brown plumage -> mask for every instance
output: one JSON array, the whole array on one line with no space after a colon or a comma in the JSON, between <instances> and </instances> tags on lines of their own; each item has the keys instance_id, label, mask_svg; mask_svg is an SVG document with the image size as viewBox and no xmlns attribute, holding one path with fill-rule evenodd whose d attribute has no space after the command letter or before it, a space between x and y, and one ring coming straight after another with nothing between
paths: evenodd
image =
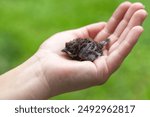
<instances>
[{"instance_id":1,"label":"brown plumage","mask_svg":"<svg viewBox=\"0 0 150 117\"><path fill-rule=\"evenodd\" d=\"M84 39L78 38L66 43L65 47L62 51L62 52L66 52L71 58L75 60L86 61L93 61L98 57L103 55L103 50L102 52L103 47L111 40L107 39L105 40L100 42L100 43L94 41L94 40L86 38Z\"/></svg>"}]
</instances>

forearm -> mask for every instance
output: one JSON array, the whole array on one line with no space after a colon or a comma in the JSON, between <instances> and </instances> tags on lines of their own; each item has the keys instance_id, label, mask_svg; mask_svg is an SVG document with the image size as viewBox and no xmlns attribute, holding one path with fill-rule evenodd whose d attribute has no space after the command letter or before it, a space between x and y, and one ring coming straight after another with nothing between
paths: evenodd
<instances>
[{"instance_id":1,"label":"forearm","mask_svg":"<svg viewBox=\"0 0 150 117\"><path fill-rule=\"evenodd\" d=\"M43 75L42 72L39 62L35 56L34 56L27 60L27 61L16 68L0 76L0 99L46 99L50 96L48 96L49 93L44 91L48 91L49 90L45 88L44 80L42 80Z\"/></svg>"}]
</instances>

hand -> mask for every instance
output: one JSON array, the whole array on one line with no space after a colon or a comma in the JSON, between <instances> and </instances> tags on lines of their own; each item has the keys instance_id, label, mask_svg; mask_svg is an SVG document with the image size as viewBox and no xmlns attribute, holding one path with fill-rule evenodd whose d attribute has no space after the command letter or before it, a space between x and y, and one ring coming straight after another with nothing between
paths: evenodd
<instances>
[{"instance_id":1,"label":"hand","mask_svg":"<svg viewBox=\"0 0 150 117\"><path fill-rule=\"evenodd\" d=\"M132 4L128 2L125 2L119 6L114 13L110 19L107 23L102 22L90 25L77 29L59 33L53 36L42 44L40 48L36 54L36 56L40 62L42 71L44 77L42 78L46 83L47 89L50 89L50 97L61 93L85 88L96 85L103 84L110 76L113 72L117 70L123 61L130 52L137 41L144 29L140 26L143 22L147 15L147 13L144 9L144 6L140 3L136 3ZM93 62L87 61L80 61L72 60L65 54L60 51L65 47L65 43L77 38L91 38L97 41L101 41L107 38L109 38L111 41L108 46L104 50L104 56L100 57Z\"/></svg>"},{"instance_id":2,"label":"hand","mask_svg":"<svg viewBox=\"0 0 150 117\"><path fill-rule=\"evenodd\" d=\"M143 22L147 15L147 13L144 9L144 6L140 3L136 3L132 4L129 2L125 2L120 5L116 10L110 19L107 23L103 22L93 24L77 29L59 33L54 35L49 39L44 42L36 53L31 58L21 65L14 69L0 76L0 99L48 99L48 98L62 93L86 88L92 86L99 85L105 83L113 72L117 70L123 61L130 52L136 43L143 30L144 29L140 26ZM91 38L96 41L101 41L107 38L111 40L108 46L104 48L103 53L104 51L104 56L100 57L93 62L87 61L80 61L72 60L64 53L60 51L65 47L65 43L77 38Z\"/></svg>"}]
</instances>

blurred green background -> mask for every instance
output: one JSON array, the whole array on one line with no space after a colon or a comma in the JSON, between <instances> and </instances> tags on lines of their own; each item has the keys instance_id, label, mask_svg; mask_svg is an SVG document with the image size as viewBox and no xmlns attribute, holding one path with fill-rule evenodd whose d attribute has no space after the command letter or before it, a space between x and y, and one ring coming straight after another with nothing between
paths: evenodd
<instances>
[{"instance_id":1,"label":"blurred green background","mask_svg":"<svg viewBox=\"0 0 150 117\"><path fill-rule=\"evenodd\" d=\"M66 30L83 26L92 23L102 21L107 21L115 9L123 0L0 0L0 74L5 72L20 64L35 53L41 43L46 39L55 33ZM144 24L145 31L132 52L127 58L123 64L118 71L113 74L106 84L102 85L102 86L90 88L85 90L68 93L58 96L51 98L54 99L150 99L150 52L149 54L150 46L150 19L148 18ZM150 11L150 0L128 0L132 2L138 1L142 2L145 6L148 12Z\"/></svg>"}]
</instances>

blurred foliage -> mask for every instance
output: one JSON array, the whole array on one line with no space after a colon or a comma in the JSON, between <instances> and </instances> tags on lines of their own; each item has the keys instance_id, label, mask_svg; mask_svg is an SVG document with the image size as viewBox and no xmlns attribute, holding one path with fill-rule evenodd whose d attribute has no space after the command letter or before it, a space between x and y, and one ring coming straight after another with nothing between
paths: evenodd
<instances>
[{"instance_id":1,"label":"blurred foliage","mask_svg":"<svg viewBox=\"0 0 150 117\"><path fill-rule=\"evenodd\" d=\"M53 34L62 31L83 26L92 23L102 21L107 21L115 9L123 0L0 0L0 74L5 72L20 64L32 55L38 48L43 41ZM150 49L149 33L150 27L150 19L148 18L144 24L145 31L140 39L138 43L126 60L117 72L113 74L106 84L102 86L90 88L85 90L73 92L54 97L53 99L150 99L150 55L148 52ZM140 1L144 4L148 12L150 11L150 0L128 0L134 2Z\"/></svg>"}]
</instances>

